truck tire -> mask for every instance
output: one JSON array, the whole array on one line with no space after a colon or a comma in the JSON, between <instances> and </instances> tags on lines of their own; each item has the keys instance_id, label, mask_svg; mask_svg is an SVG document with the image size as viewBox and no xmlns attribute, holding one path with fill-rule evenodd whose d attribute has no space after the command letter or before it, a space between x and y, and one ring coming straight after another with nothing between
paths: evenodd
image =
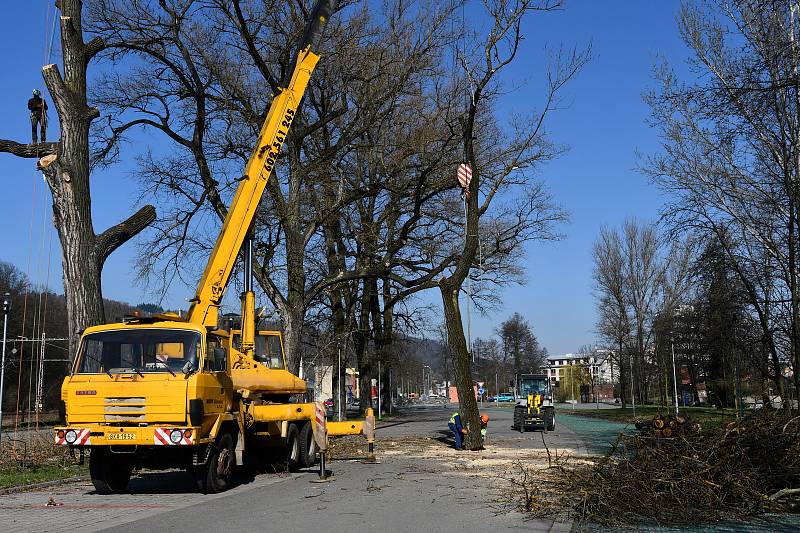
<instances>
[{"instance_id":1,"label":"truck tire","mask_svg":"<svg viewBox=\"0 0 800 533\"><path fill-rule=\"evenodd\" d=\"M514 425L511 427L514 429L518 429L520 433L524 433L525 429L524 424L524 409L518 408L515 407L514 412Z\"/></svg>"},{"instance_id":2,"label":"truck tire","mask_svg":"<svg viewBox=\"0 0 800 533\"><path fill-rule=\"evenodd\" d=\"M233 437L230 432L225 432L218 438L216 443L211 448L208 459L204 465L197 465L195 472L195 476L198 489L205 494L210 494L223 492L231 487L235 461L235 445Z\"/></svg>"},{"instance_id":3,"label":"truck tire","mask_svg":"<svg viewBox=\"0 0 800 533\"><path fill-rule=\"evenodd\" d=\"M287 432L285 448L285 463L288 471L293 472L299 468L301 464L302 458L298 426L294 423L290 423Z\"/></svg>"},{"instance_id":4,"label":"truck tire","mask_svg":"<svg viewBox=\"0 0 800 533\"><path fill-rule=\"evenodd\" d=\"M104 495L118 493L123 493L126 489L132 473L133 467L130 460L121 454L112 454L108 447L96 447L91 450L89 461L89 466L90 476L97 493Z\"/></svg>"},{"instance_id":5,"label":"truck tire","mask_svg":"<svg viewBox=\"0 0 800 533\"><path fill-rule=\"evenodd\" d=\"M555 413L553 409L548 409L548 415L546 419L546 430L549 431L554 431L556 426Z\"/></svg>"},{"instance_id":6,"label":"truck tire","mask_svg":"<svg viewBox=\"0 0 800 533\"><path fill-rule=\"evenodd\" d=\"M317 451L316 442L314 438L312 424L309 422L303 425L299 433L300 459L300 466L303 468L309 468L314 466L316 462L316 453Z\"/></svg>"}]
</instances>

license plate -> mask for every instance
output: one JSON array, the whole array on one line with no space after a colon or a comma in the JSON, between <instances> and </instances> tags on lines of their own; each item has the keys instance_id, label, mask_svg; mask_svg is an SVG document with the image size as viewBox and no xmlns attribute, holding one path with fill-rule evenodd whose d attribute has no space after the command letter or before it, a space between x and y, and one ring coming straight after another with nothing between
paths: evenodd
<instances>
[{"instance_id":1,"label":"license plate","mask_svg":"<svg viewBox=\"0 0 800 533\"><path fill-rule=\"evenodd\" d=\"M107 435L107 440L135 440L137 434L133 433L111 433Z\"/></svg>"}]
</instances>

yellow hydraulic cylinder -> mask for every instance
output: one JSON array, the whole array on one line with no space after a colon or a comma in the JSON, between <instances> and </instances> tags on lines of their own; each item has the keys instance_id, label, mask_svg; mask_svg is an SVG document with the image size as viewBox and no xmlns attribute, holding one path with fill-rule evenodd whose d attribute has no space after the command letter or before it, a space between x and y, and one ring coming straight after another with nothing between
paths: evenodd
<instances>
[{"instance_id":1,"label":"yellow hydraulic cylinder","mask_svg":"<svg viewBox=\"0 0 800 533\"><path fill-rule=\"evenodd\" d=\"M242 293L242 307L241 344L240 348L241 352L249 358L253 358L255 351L255 296L253 290L249 290Z\"/></svg>"},{"instance_id":2,"label":"yellow hydraulic cylinder","mask_svg":"<svg viewBox=\"0 0 800 533\"><path fill-rule=\"evenodd\" d=\"M270 422L293 421L312 420L314 416L314 403L306 403L304 404L286 404L250 405L245 409L253 418L254 422Z\"/></svg>"}]
</instances>

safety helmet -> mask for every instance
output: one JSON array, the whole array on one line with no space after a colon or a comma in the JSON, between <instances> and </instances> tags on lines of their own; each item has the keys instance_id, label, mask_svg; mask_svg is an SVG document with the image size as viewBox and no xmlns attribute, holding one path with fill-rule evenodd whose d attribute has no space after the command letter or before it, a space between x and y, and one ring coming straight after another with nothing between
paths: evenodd
<instances>
[{"instance_id":1,"label":"safety helmet","mask_svg":"<svg viewBox=\"0 0 800 533\"><path fill-rule=\"evenodd\" d=\"M36 89L33 89L32 94L35 96L39 96L41 94L40 90Z\"/></svg>"},{"instance_id":2,"label":"safety helmet","mask_svg":"<svg viewBox=\"0 0 800 533\"><path fill-rule=\"evenodd\" d=\"M489 420L489 416L486 414L482 414L480 417L481 423L484 424L488 424Z\"/></svg>"}]
</instances>

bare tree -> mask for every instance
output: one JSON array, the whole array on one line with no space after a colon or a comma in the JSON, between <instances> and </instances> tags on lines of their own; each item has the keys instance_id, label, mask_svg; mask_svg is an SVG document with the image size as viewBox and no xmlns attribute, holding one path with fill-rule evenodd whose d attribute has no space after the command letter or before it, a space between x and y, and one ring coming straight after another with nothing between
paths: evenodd
<instances>
[{"instance_id":1,"label":"bare tree","mask_svg":"<svg viewBox=\"0 0 800 533\"><path fill-rule=\"evenodd\" d=\"M598 332L614 349L614 358L618 366L620 378L620 396L623 408L628 398L630 367L627 349L631 338L631 327L626 304L624 261L622 253L622 242L618 232L606 227L601 227L599 237L593 246L594 268L594 287L598 310Z\"/></svg>"},{"instance_id":2,"label":"bare tree","mask_svg":"<svg viewBox=\"0 0 800 533\"><path fill-rule=\"evenodd\" d=\"M497 328L497 334L501 339L503 350L506 356L511 358L515 374L519 374L525 371L534 372L545 364L543 352L528 322L518 313L514 313Z\"/></svg>"},{"instance_id":3,"label":"bare tree","mask_svg":"<svg viewBox=\"0 0 800 533\"><path fill-rule=\"evenodd\" d=\"M795 1L735 0L730 2L714 1L703 6L685 5L680 14L679 29L691 53L690 64L697 75L684 84L665 64L655 73L661 87L646 97L653 111L653 121L663 133L663 149L645 162L644 169L671 198L664 215L676 229L696 231L705 238L713 235L720 241L749 296L749 309L762 329L763 341L771 353L775 381L780 381L780 366L789 361L795 369L800 368L800 288L798 284L798 249L800 226L798 196L800 125L798 110L798 67L800 63L798 7ZM795 389L800 385L799 373L794 371Z\"/></svg>"},{"instance_id":4,"label":"bare tree","mask_svg":"<svg viewBox=\"0 0 800 533\"><path fill-rule=\"evenodd\" d=\"M57 0L56 7L61 11L60 24L63 76L55 64L43 66L42 73L59 118L60 138L58 142L33 145L4 140L0 141L0 150L21 157L38 159L38 167L43 173L52 194L54 223L62 247L63 279L70 339L70 354L74 356L77 343L76 333L82 329L105 321L101 287L101 276L103 265L110 254L141 231L155 219L155 208L147 204L127 219L99 234L94 233L91 208L90 175L91 171L89 135L91 123L101 115L98 108L90 106L87 100L87 70L89 63L106 46L102 39L96 38L87 43L82 39L82 0Z\"/></svg>"}]
</instances>

